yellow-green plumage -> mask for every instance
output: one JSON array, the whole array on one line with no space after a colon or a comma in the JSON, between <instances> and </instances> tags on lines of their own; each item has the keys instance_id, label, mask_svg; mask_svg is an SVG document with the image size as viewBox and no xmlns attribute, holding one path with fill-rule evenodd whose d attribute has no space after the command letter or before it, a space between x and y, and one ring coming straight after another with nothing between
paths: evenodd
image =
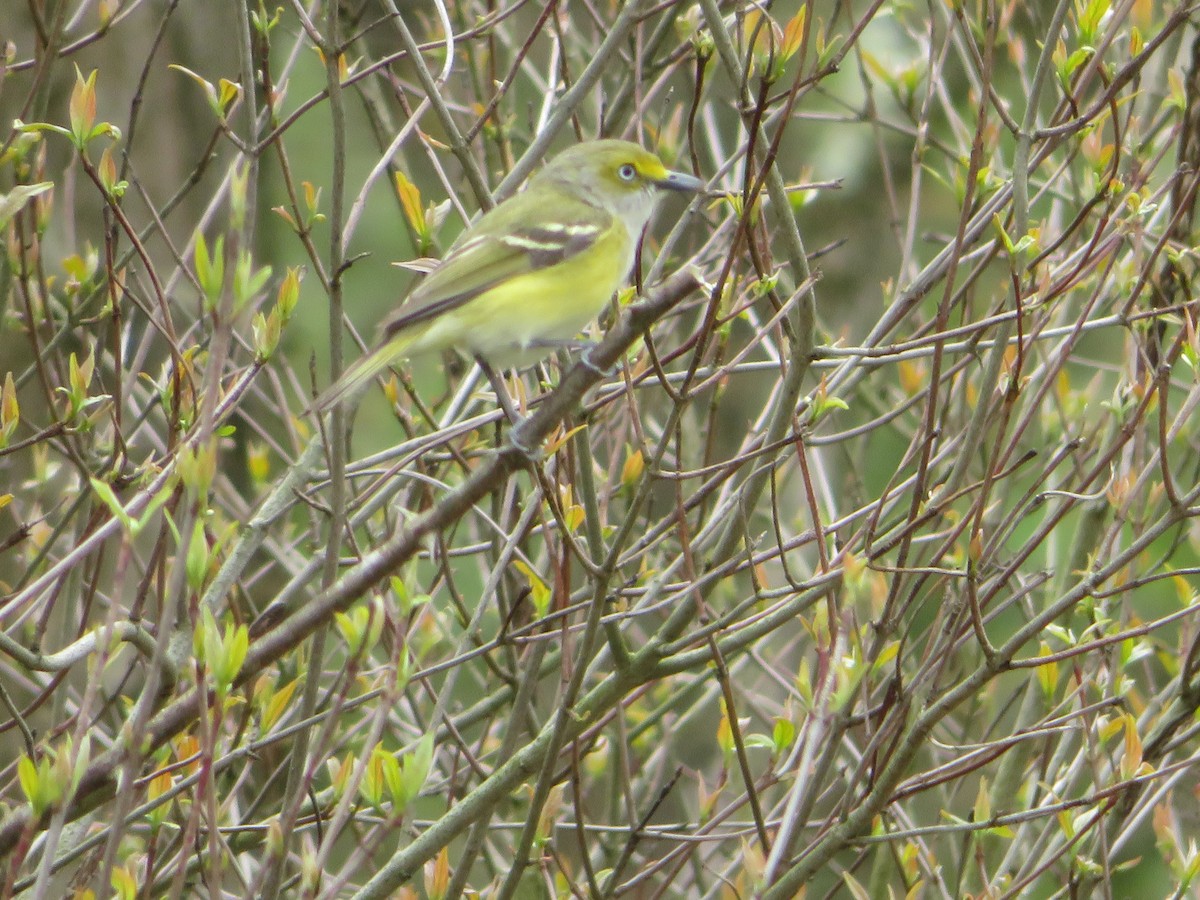
<instances>
[{"instance_id":1,"label":"yellow-green plumage","mask_svg":"<svg viewBox=\"0 0 1200 900\"><path fill-rule=\"evenodd\" d=\"M580 144L562 153L531 179L525 191L494 207L465 232L402 306L381 323L376 347L346 370L342 377L317 400L316 409L326 409L357 392L388 365L410 356L455 348L501 367L530 364L551 352L554 344L570 340L595 318L629 275L640 234L649 218L660 188L695 191L702 186L696 178L668 171L657 157L630 141L603 140Z\"/></svg>"}]
</instances>

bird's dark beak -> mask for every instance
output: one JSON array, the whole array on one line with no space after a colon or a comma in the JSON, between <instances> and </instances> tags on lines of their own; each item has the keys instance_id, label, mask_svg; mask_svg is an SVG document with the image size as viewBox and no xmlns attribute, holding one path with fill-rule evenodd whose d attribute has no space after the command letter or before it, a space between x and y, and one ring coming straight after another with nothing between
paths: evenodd
<instances>
[{"instance_id":1,"label":"bird's dark beak","mask_svg":"<svg viewBox=\"0 0 1200 900\"><path fill-rule=\"evenodd\" d=\"M664 177L655 180L655 184L660 188L668 190L683 192L701 192L706 184L701 180L691 175L679 172L667 171Z\"/></svg>"}]
</instances>

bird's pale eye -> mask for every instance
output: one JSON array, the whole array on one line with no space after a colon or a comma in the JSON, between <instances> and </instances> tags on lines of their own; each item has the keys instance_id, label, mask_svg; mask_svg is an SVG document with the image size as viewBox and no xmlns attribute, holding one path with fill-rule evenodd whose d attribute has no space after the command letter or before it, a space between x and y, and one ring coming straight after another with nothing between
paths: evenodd
<instances>
[{"instance_id":1,"label":"bird's pale eye","mask_svg":"<svg viewBox=\"0 0 1200 900\"><path fill-rule=\"evenodd\" d=\"M635 166L627 162L618 169L618 176L623 180L627 182L632 182L636 176L637 172Z\"/></svg>"}]
</instances>

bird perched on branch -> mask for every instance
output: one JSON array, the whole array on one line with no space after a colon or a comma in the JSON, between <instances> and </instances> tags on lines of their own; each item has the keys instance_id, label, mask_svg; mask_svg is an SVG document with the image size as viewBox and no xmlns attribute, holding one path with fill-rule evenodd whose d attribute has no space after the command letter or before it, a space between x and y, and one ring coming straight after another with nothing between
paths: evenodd
<instances>
[{"instance_id":1,"label":"bird perched on branch","mask_svg":"<svg viewBox=\"0 0 1200 900\"><path fill-rule=\"evenodd\" d=\"M381 323L375 348L351 365L314 403L313 408L322 412L354 395L387 366L414 355L456 348L485 364L503 368L530 365L568 343L603 310L614 292L627 283L640 237L662 191L698 192L704 184L694 176L668 170L657 156L634 143L621 140L596 140L576 145L560 154L531 178L525 190L497 205L469 227L403 303Z\"/></svg>"}]
</instances>

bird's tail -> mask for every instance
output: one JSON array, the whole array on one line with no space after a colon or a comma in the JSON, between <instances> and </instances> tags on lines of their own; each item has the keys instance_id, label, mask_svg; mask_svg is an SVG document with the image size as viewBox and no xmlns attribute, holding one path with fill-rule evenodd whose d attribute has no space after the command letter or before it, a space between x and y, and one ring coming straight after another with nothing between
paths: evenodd
<instances>
[{"instance_id":1,"label":"bird's tail","mask_svg":"<svg viewBox=\"0 0 1200 900\"><path fill-rule=\"evenodd\" d=\"M340 378L318 396L310 406L309 411L321 414L352 398L362 391L370 381L387 367L405 356L405 352L411 341L411 336L401 333L373 349L350 365L342 374Z\"/></svg>"}]
</instances>

